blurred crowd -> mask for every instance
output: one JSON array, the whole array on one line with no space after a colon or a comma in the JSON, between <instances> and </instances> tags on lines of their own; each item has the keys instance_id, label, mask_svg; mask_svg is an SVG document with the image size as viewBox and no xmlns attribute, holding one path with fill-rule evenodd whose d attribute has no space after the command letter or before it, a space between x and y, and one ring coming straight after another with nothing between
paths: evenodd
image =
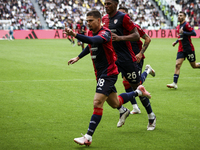
<instances>
[{"instance_id":1,"label":"blurred crowd","mask_svg":"<svg viewBox=\"0 0 200 150\"><path fill-rule=\"evenodd\" d=\"M158 11L154 6L149 0L127 0L125 1L121 1L121 6L125 6L125 7L129 8L129 14L131 18L132 18L135 23L139 24L142 28L147 29L161 29L159 28L165 29L169 28L165 20L162 16L160 16Z\"/></svg>"},{"instance_id":2,"label":"blurred crowd","mask_svg":"<svg viewBox=\"0 0 200 150\"><path fill-rule=\"evenodd\" d=\"M85 18L85 13L93 8L95 8L101 11L103 16L104 14L105 16L105 11L103 7L103 5L101 1L96 1L96 3L93 3L95 2L91 0L85 1L80 1L72 0L74 1L64 0L39 0L38 3L40 7L47 24L50 29L59 29L63 27L63 24L66 19L72 19L74 23L75 22L76 22L81 18ZM149 0L128 0L124 1L120 1L120 6L124 6L128 8L130 16L133 20L135 22L141 25L141 27L147 29L151 29L168 28L168 27L163 17L159 16L159 14L155 7L151 4Z\"/></svg>"},{"instance_id":3,"label":"blurred crowd","mask_svg":"<svg viewBox=\"0 0 200 150\"><path fill-rule=\"evenodd\" d=\"M62 29L64 26L64 22L67 22L67 20L72 20L75 29L76 23L81 19L85 20L86 16L85 17L86 12L94 8L98 9L104 16L106 13L104 9L102 0L35 0L39 7L46 23L47 27L50 29ZM15 29L23 30L24 29L42 29L42 24L41 26L40 20L30 0L0 0L0 20L10 20L14 25ZM129 14L133 21L138 24L145 29L166 29L171 28L167 23L165 18L161 16L158 11L150 1L151 0L120 0L120 6L127 7L129 10ZM180 5L182 10L186 12L188 17L188 21L193 25L200 25L199 13L199 9L200 3L198 0L198 5L194 5L194 0L176 0L176 4ZM176 13L179 11L174 6L175 0L165 0L168 1L171 12ZM7 29L6 24L0 22L0 29Z\"/></svg>"},{"instance_id":4,"label":"blurred crowd","mask_svg":"<svg viewBox=\"0 0 200 150\"><path fill-rule=\"evenodd\" d=\"M64 23L67 19L71 19L75 25L82 17L84 20L86 12L92 9L92 8L96 8L102 12L103 10L103 6L101 2L100 1L96 1L94 4L94 0L82 1L84 0L71 0L73 1L67 0L38 0L38 3L39 5L48 27L51 29L59 29L63 27Z\"/></svg>"},{"instance_id":5,"label":"blurred crowd","mask_svg":"<svg viewBox=\"0 0 200 150\"><path fill-rule=\"evenodd\" d=\"M177 20L178 12L181 11L185 12L186 14L186 21L190 23L190 25L198 29L200 28L200 0L154 0L160 8L165 16L165 18L171 19L171 26L176 26L177 24Z\"/></svg>"},{"instance_id":6,"label":"blurred crowd","mask_svg":"<svg viewBox=\"0 0 200 150\"><path fill-rule=\"evenodd\" d=\"M36 13L34 8L30 0L0 0L0 20L11 20L11 21L14 25L16 30L31 29L39 29L41 28L41 24L39 18ZM8 25L0 22L0 29L7 29L8 27Z\"/></svg>"},{"instance_id":7,"label":"blurred crowd","mask_svg":"<svg viewBox=\"0 0 200 150\"><path fill-rule=\"evenodd\" d=\"M177 0L177 3L182 6L182 10L187 14L187 21L191 23L189 24L192 26L200 26L200 1L198 0L199 1L193 0Z\"/></svg>"}]
</instances>

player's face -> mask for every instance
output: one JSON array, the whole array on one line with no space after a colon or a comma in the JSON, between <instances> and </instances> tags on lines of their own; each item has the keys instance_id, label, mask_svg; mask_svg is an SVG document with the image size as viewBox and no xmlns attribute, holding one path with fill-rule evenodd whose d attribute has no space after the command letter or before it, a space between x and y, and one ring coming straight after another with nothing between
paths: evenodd
<instances>
[{"instance_id":1,"label":"player's face","mask_svg":"<svg viewBox=\"0 0 200 150\"><path fill-rule=\"evenodd\" d=\"M98 31L101 24L99 23L101 23L101 19L99 18L95 18L92 16L87 16L86 18L87 24L89 28L89 30L90 30L94 32Z\"/></svg>"},{"instance_id":2,"label":"player's face","mask_svg":"<svg viewBox=\"0 0 200 150\"><path fill-rule=\"evenodd\" d=\"M185 17L183 13L179 13L178 16L178 20L179 22L183 22L185 19Z\"/></svg>"},{"instance_id":3,"label":"player's face","mask_svg":"<svg viewBox=\"0 0 200 150\"><path fill-rule=\"evenodd\" d=\"M105 0L104 5L105 9L108 15L109 14L110 14L116 11L118 3L114 1L110 0Z\"/></svg>"}]
</instances>

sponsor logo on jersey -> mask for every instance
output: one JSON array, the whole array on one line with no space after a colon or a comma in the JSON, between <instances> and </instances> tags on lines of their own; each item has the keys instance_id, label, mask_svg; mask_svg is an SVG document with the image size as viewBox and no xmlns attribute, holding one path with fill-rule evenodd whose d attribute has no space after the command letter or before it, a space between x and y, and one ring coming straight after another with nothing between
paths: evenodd
<instances>
[{"instance_id":1,"label":"sponsor logo on jersey","mask_svg":"<svg viewBox=\"0 0 200 150\"><path fill-rule=\"evenodd\" d=\"M91 51L97 51L98 49L98 47L95 47L91 48Z\"/></svg>"},{"instance_id":2,"label":"sponsor logo on jersey","mask_svg":"<svg viewBox=\"0 0 200 150\"><path fill-rule=\"evenodd\" d=\"M111 32L117 32L117 30L115 29L111 29L110 28Z\"/></svg>"},{"instance_id":3,"label":"sponsor logo on jersey","mask_svg":"<svg viewBox=\"0 0 200 150\"><path fill-rule=\"evenodd\" d=\"M91 57L92 59L96 59L96 55L92 55Z\"/></svg>"},{"instance_id":4,"label":"sponsor logo on jersey","mask_svg":"<svg viewBox=\"0 0 200 150\"><path fill-rule=\"evenodd\" d=\"M105 33L101 36L106 37L110 37L107 32L103 32Z\"/></svg>"}]
</instances>

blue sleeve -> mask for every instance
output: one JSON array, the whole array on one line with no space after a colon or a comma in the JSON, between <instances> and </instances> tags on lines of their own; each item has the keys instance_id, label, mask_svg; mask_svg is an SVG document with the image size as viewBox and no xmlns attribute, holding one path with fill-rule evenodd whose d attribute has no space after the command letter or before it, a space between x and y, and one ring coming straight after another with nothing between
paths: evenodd
<instances>
[{"instance_id":1,"label":"blue sleeve","mask_svg":"<svg viewBox=\"0 0 200 150\"><path fill-rule=\"evenodd\" d=\"M196 31L195 33L194 29L190 32L183 31L183 34L190 36L196 36Z\"/></svg>"},{"instance_id":2,"label":"blue sleeve","mask_svg":"<svg viewBox=\"0 0 200 150\"><path fill-rule=\"evenodd\" d=\"M91 37L79 34L77 34L75 38L76 38L84 43L91 44L100 44L104 42L102 37L98 36L99 35Z\"/></svg>"},{"instance_id":3,"label":"blue sleeve","mask_svg":"<svg viewBox=\"0 0 200 150\"><path fill-rule=\"evenodd\" d=\"M90 53L88 45L78 56L80 58L84 57L85 56Z\"/></svg>"}]
</instances>

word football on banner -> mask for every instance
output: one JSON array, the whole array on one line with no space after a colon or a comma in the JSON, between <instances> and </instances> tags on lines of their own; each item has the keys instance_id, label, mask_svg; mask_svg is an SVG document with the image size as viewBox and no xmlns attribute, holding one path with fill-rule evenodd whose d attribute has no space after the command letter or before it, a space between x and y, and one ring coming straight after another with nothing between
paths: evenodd
<instances>
[{"instance_id":1,"label":"word football on banner","mask_svg":"<svg viewBox=\"0 0 200 150\"><path fill-rule=\"evenodd\" d=\"M15 30L14 33L14 39L64 39L68 36L65 34L63 34L63 30ZM171 30L169 29L165 29L167 30L143 30L152 38L177 38L177 34L175 29ZM0 30L0 39L7 39L9 36L9 31L7 30ZM200 38L200 30L195 30L197 36L192 36L192 38Z\"/></svg>"}]
</instances>

